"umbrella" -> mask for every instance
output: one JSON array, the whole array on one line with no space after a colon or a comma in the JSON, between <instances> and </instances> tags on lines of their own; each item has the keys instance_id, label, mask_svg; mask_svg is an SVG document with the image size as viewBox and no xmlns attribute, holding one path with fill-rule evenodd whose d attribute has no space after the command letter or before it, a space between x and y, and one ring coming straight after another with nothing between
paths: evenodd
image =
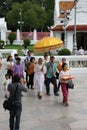
<instances>
[{"instance_id":1,"label":"umbrella","mask_svg":"<svg viewBox=\"0 0 87 130\"><path fill-rule=\"evenodd\" d=\"M63 41L57 38L53 37L46 37L42 39L37 42L34 46L34 51L35 53L40 52L46 52L52 50L54 50L63 46Z\"/></svg>"}]
</instances>

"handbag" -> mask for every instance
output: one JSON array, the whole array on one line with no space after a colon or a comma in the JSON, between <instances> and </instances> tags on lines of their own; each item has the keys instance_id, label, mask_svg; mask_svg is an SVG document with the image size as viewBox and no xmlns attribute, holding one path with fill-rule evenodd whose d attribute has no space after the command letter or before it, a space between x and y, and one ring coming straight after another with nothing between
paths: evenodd
<instances>
[{"instance_id":1,"label":"handbag","mask_svg":"<svg viewBox=\"0 0 87 130\"><path fill-rule=\"evenodd\" d=\"M72 80L69 80L67 84L67 88L70 89L74 89L74 84Z\"/></svg>"},{"instance_id":2,"label":"handbag","mask_svg":"<svg viewBox=\"0 0 87 130\"><path fill-rule=\"evenodd\" d=\"M59 79L59 73L57 72L54 74L56 75L56 79Z\"/></svg>"},{"instance_id":3,"label":"handbag","mask_svg":"<svg viewBox=\"0 0 87 130\"><path fill-rule=\"evenodd\" d=\"M15 93L13 99L7 98L9 99L4 100L3 104L3 108L6 110L11 111L12 110L16 110L20 107L20 103L19 105L15 100L15 99L17 88L18 84L16 87Z\"/></svg>"}]
</instances>

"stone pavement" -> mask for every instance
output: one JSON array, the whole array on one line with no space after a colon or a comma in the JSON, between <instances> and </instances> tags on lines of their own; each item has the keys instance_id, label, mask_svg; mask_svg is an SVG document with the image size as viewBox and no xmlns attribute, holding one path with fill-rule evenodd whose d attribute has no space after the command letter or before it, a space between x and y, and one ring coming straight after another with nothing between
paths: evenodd
<instances>
[{"instance_id":1,"label":"stone pavement","mask_svg":"<svg viewBox=\"0 0 87 130\"><path fill-rule=\"evenodd\" d=\"M24 94L22 101L23 99L23 108L21 120L21 126L20 130L87 130L87 98L86 100L87 94L87 81L86 79L87 75L86 70L87 70L86 68L83 74L83 70L80 74L78 69L77 69L78 71L71 71L75 77L74 81L75 85L75 89L69 91L69 106L67 107L63 106L62 102L62 98L61 89L60 92L60 96L57 96L59 97L53 95L53 88L51 84L51 96L46 96L45 93L45 86L43 92L43 97L41 100L37 98L37 94L36 89L34 90L29 89L26 95L23 92L23 96ZM2 73L2 75L0 79L0 130L9 130L8 122L9 118L9 114L8 111L4 111L2 105L4 99L3 94L3 89L2 85L4 77L5 70L4 69L5 65L0 71L1 71L0 74Z\"/></svg>"}]
</instances>

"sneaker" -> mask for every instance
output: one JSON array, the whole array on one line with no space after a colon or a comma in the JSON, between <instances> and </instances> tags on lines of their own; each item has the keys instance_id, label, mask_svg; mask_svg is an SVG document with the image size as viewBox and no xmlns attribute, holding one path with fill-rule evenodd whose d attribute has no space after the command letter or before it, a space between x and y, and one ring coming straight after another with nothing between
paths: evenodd
<instances>
[{"instance_id":1,"label":"sneaker","mask_svg":"<svg viewBox=\"0 0 87 130\"><path fill-rule=\"evenodd\" d=\"M46 93L46 95L50 96L51 94L50 93Z\"/></svg>"},{"instance_id":2,"label":"sneaker","mask_svg":"<svg viewBox=\"0 0 87 130\"><path fill-rule=\"evenodd\" d=\"M40 95L39 94L38 99L42 99L42 95Z\"/></svg>"},{"instance_id":3,"label":"sneaker","mask_svg":"<svg viewBox=\"0 0 87 130\"><path fill-rule=\"evenodd\" d=\"M69 105L66 101L64 104L64 106L68 106Z\"/></svg>"},{"instance_id":4,"label":"sneaker","mask_svg":"<svg viewBox=\"0 0 87 130\"><path fill-rule=\"evenodd\" d=\"M31 87L32 90L35 90L33 89L35 88Z\"/></svg>"},{"instance_id":5,"label":"sneaker","mask_svg":"<svg viewBox=\"0 0 87 130\"><path fill-rule=\"evenodd\" d=\"M59 96L59 94L57 93L53 94L56 96Z\"/></svg>"}]
</instances>

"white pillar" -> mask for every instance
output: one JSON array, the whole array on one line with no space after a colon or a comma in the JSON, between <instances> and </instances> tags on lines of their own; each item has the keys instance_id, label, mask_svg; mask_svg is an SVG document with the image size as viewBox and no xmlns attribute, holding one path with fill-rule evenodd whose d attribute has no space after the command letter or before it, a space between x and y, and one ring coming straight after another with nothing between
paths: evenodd
<instances>
[{"instance_id":1,"label":"white pillar","mask_svg":"<svg viewBox=\"0 0 87 130\"><path fill-rule=\"evenodd\" d=\"M53 37L53 32L54 31L50 30L50 37Z\"/></svg>"},{"instance_id":2,"label":"white pillar","mask_svg":"<svg viewBox=\"0 0 87 130\"><path fill-rule=\"evenodd\" d=\"M34 29L33 34L33 40L36 41L37 41L37 33L36 29Z\"/></svg>"},{"instance_id":3,"label":"white pillar","mask_svg":"<svg viewBox=\"0 0 87 130\"><path fill-rule=\"evenodd\" d=\"M6 40L6 31L7 30L3 29L1 31L1 40L7 41Z\"/></svg>"}]
</instances>

